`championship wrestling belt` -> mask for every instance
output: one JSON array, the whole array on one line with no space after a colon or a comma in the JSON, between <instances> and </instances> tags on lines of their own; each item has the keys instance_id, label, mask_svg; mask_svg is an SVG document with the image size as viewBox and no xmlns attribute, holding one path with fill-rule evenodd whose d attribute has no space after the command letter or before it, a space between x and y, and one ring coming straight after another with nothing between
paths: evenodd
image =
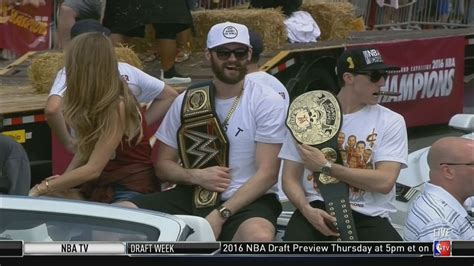
<instances>
[{"instance_id":1,"label":"championship wrestling belt","mask_svg":"<svg viewBox=\"0 0 474 266\"><path fill-rule=\"evenodd\" d=\"M214 111L214 85L210 82L196 87L188 88L184 97L181 113L181 125L178 131L178 148L180 157L184 167L189 169L194 168L204 168L214 166L228 166L228 160L229 144L225 133L222 128L217 116ZM200 186L195 186L193 199L195 209L214 207L219 203L221 193L209 191Z\"/></svg>"},{"instance_id":2,"label":"championship wrestling belt","mask_svg":"<svg viewBox=\"0 0 474 266\"><path fill-rule=\"evenodd\" d=\"M320 90L316 90L302 94L293 100L289 108L288 115L286 123L296 141L303 144L307 144L318 148L323 152L327 160L340 164L342 164L342 158L337 146L337 137L342 125L342 112L337 98L331 92ZM316 171L313 175L313 183L315 181L324 200L326 209L331 215L337 219L336 223L334 224L340 235L337 241L354 241L358 240L349 200L349 192L348 185L331 176Z\"/></svg>"}]
</instances>

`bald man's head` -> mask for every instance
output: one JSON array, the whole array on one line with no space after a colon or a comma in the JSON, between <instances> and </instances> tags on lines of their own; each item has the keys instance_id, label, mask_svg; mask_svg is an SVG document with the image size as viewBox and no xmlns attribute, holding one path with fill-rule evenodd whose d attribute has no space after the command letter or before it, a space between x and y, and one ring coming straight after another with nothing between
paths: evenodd
<instances>
[{"instance_id":1,"label":"bald man's head","mask_svg":"<svg viewBox=\"0 0 474 266\"><path fill-rule=\"evenodd\" d=\"M474 140L458 137L446 137L438 140L432 145L430 150L428 154L428 162L430 169L434 170L439 168L441 163L469 163L473 161L474 157L473 150Z\"/></svg>"},{"instance_id":2,"label":"bald man's head","mask_svg":"<svg viewBox=\"0 0 474 266\"><path fill-rule=\"evenodd\" d=\"M462 203L466 198L474 195L474 140L458 137L445 137L437 141L432 145L427 158L430 169L430 182L434 184L442 187Z\"/></svg>"}]
</instances>

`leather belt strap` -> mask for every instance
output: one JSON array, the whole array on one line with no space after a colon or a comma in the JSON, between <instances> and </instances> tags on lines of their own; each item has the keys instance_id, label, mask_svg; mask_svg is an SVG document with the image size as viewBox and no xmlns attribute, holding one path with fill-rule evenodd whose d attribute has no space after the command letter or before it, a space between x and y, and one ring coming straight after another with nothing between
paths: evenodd
<instances>
[{"instance_id":1,"label":"leather belt strap","mask_svg":"<svg viewBox=\"0 0 474 266\"><path fill-rule=\"evenodd\" d=\"M320 90L316 90L302 94L293 100L289 108L287 120L287 125L296 141L316 147L324 153L327 160L340 164L342 164L342 158L337 145L337 137L342 125L342 112L337 98L331 92ZM313 173L313 182L317 182L316 183L325 203L326 211L338 220L334 225L340 234L340 237L336 240L349 241L354 241L358 240L349 199L349 192L348 185L331 176L319 173Z\"/></svg>"},{"instance_id":2,"label":"leather belt strap","mask_svg":"<svg viewBox=\"0 0 474 266\"><path fill-rule=\"evenodd\" d=\"M184 97L181 113L181 125L178 131L178 148L180 157L184 167L189 169L194 168L204 168L214 166L228 166L228 160L229 144L226 135L214 110L214 88L212 82L208 82L199 84L192 87L188 88ZM196 209L202 209L203 213L207 212L208 208L214 208L219 203L220 197L220 193L207 190L200 186L195 186L193 205Z\"/></svg>"}]
</instances>

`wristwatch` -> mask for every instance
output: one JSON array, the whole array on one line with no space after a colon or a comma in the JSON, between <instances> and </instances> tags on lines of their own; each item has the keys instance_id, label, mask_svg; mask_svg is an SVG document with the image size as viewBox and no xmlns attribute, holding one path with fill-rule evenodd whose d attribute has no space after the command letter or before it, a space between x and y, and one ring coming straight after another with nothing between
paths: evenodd
<instances>
[{"instance_id":1,"label":"wristwatch","mask_svg":"<svg viewBox=\"0 0 474 266\"><path fill-rule=\"evenodd\" d=\"M331 175L332 163L328 161L327 161L323 167L321 169L321 173L322 173L329 176Z\"/></svg>"},{"instance_id":2,"label":"wristwatch","mask_svg":"<svg viewBox=\"0 0 474 266\"><path fill-rule=\"evenodd\" d=\"M216 208L216 209L219 213L222 219L226 220L227 219L232 215L232 213L229 209L222 205Z\"/></svg>"}]
</instances>

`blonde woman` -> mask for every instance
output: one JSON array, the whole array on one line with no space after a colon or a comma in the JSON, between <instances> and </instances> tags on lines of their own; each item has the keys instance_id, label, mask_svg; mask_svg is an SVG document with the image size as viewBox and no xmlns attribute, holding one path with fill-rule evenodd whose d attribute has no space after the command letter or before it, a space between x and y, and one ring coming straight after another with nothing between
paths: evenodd
<instances>
[{"instance_id":1,"label":"blonde woman","mask_svg":"<svg viewBox=\"0 0 474 266\"><path fill-rule=\"evenodd\" d=\"M95 32L82 34L73 39L70 48L66 53L65 64L67 89L64 96L64 114L67 124L74 130L77 141L77 152L63 175L50 177L30 190L30 196L46 195L89 200L109 203L133 198L137 195L159 191L159 183L154 173L154 169L151 160L151 149L146 131L146 121L134 96L130 91L126 82L121 78L115 53L110 39L102 33Z\"/></svg>"}]
</instances>

